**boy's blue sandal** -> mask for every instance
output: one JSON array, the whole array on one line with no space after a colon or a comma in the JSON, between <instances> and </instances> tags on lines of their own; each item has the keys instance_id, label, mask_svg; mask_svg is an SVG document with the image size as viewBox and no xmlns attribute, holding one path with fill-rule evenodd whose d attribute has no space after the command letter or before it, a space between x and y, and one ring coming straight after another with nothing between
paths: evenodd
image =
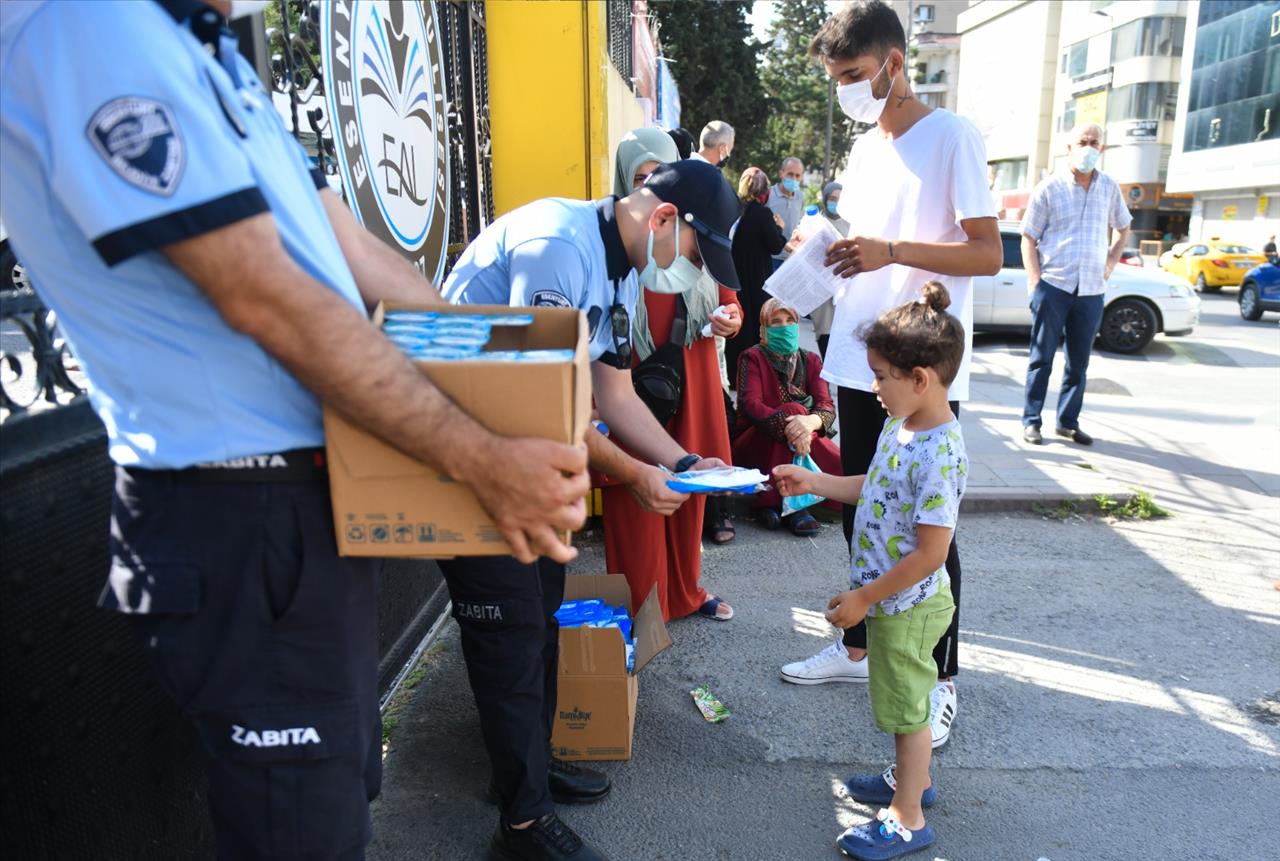
<instances>
[{"instance_id":1,"label":"boy's blue sandal","mask_svg":"<svg viewBox=\"0 0 1280 861\"><path fill-rule=\"evenodd\" d=\"M890 804L897 786L894 772L895 764L891 764L882 774L859 774L849 777L845 782L846 791L850 798L865 803ZM938 793L935 785L931 784L922 794L921 804L925 809L930 807L938 800Z\"/></svg>"},{"instance_id":2,"label":"boy's blue sandal","mask_svg":"<svg viewBox=\"0 0 1280 861\"><path fill-rule=\"evenodd\" d=\"M837 841L837 847L846 855L861 861L885 861L925 849L935 841L935 834L927 824L916 830L909 830L892 818L884 808L877 812L877 820L845 831Z\"/></svg>"}]
</instances>

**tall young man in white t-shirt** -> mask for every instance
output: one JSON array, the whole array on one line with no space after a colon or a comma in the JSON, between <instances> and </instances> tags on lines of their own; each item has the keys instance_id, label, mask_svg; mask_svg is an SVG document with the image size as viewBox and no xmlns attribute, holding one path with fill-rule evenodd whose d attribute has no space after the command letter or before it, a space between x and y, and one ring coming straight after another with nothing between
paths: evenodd
<instances>
[{"instance_id":1,"label":"tall young man in white t-shirt","mask_svg":"<svg viewBox=\"0 0 1280 861\"><path fill-rule=\"evenodd\" d=\"M837 386L842 461L847 475L865 474L887 414L871 390L874 378L856 331L894 306L920 296L921 285L934 278L945 285L967 334L964 358L950 390L953 413L968 396L972 324L971 277L996 273L1002 264L1002 247L988 183L984 141L972 123L946 111L931 109L914 96L905 71L905 35L894 10L879 0L854 0L825 23L808 49L836 82L841 109L852 119L876 125L855 141L841 182L858 193L842 197L837 211L850 225L849 238L832 244L826 261L848 280L836 303L823 377ZM861 625L846 631L843 640L811 658L783 667L783 679L800 684L818 684L830 681L866 682L866 629ZM935 653L940 682L933 699L933 747L945 744L956 709L954 682L960 594L960 559L953 539L947 566L958 611ZM845 537L852 537L853 508L845 507Z\"/></svg>"}]
</instances>

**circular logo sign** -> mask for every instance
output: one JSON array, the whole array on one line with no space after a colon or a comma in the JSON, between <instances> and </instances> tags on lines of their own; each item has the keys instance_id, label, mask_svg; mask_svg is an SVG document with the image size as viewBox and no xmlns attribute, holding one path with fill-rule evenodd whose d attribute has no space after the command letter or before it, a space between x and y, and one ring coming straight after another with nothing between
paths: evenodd
<instances>
[{"instance_id":1,"label":"circular logo sign","mask_svg":"<svg viewBox=\"0 0 1280 861\"><path fill-rule=\"evenodd\" d=\"M334 0L321 5L321 56L328 105L343 187L359 221L369 230L398 249L423 273L439 282L444 266L448 237L448 135L442 53L434 5L418 0Z\"/></svg>"}]
</instances>

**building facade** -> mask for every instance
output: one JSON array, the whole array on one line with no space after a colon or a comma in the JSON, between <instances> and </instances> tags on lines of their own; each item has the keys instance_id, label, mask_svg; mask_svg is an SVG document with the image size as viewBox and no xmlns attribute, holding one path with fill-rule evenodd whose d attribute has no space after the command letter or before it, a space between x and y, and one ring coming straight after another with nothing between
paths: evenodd
<instances>
[{"instance_id":1,"label":"building facade","mask_svg":"<svg viewBox=\"0 0 1280 861\"><path fill-rule=\"evenodd\" d=\"M957 22L959 15L969 7L968 0L934 0L930 2L917 2L913 0L890 0L890 4L898 14L908 41L908 72L911 77L913 90L924 104L955 112L957 108L957 87L959 71L960 41Z\"/></svg>"},{"instance_id":2,"label":"building facade","mask_svg":"<svg viewBox=\"0 0 1280 861\"><path fill-rule=\"evenodd\" d=\"M1174 139L1174 123L1182 67L1188 3L1183 0L1127 0L1123 2L1090 2L1064 2L1062 6L1054 102L1053 170L1066 169L1068 134L1080 122L1096 122L1103 128L1105 147L1100 167L1120 184L1133 216L1131 243L1160 240L1167 235L1178 237L1186 232L1192 204L1191 196L1171 194L1166 187L1165 177Z\"/></svg>"},{"instance_id":3,"label":"building facade","mask_svg":"<svg viewBox=\"0 0 1280 861\"><path fill-rule=\"evenodd\" d=\"M1190 239L1220 238L1258 247L1280 230L1280 3L1231 0L1187 3L1188 26L1167 181L1169 190L1194 196L1186 230Z\"/></svg>"}]
</instances>

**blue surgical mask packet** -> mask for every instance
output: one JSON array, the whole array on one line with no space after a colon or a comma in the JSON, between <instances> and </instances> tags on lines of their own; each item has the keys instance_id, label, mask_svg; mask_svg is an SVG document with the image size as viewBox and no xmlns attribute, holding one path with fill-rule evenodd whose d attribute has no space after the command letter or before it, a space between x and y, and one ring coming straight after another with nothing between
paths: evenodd
<instances>
[{"instance_id":1,"label":"blue surgical mask packet","mask_svg":"<svg viewBox=\"0 0 1280 861\"><path fill-rule=\"evenodd\" d=\"M826 498L813 494L806 494L798 496L782 496L782 512L784 516L796 513L823 502ZM793 464L817 473L823 472L810 455L794 455Z\"/></svg>"},{"instance_id":2,"label":"blue surgical mask packet","mask_svg":"<svg viewBox=\"0 0 1280 861\"><path fill-rule=\"evenodd\" d=\"M617 628L622 635L624 643L627 671L633 673L635 661L635 644L633 634L633 621L627 608L621 605L611 606L601 599L585 599L563 602L555 614L559 626L563 629L569 629L581 627L608 628Z\"/></svg>"}]
</instances>

